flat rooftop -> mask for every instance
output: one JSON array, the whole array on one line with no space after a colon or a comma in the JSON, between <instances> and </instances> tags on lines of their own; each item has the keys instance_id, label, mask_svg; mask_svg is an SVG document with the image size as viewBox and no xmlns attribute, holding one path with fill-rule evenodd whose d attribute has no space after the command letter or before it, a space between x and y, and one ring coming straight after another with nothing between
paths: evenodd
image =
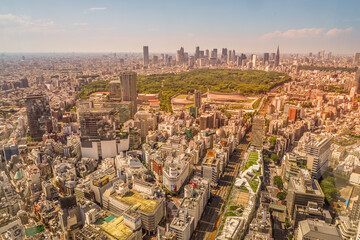
<instances>
[{"instance_id":1,"label":"flat rooftop","mask_svg":"<svg viewBox=\"0 0 360 240\"><path fill-rule=\"evenodd\" d=\"M342 238L336 227L328 224L323 221L317 221L309 220L310 219L299 222L299 227L301 227L303 232L306 237L313 239L323 239L334 240L338 240L342 239Z\"/></svg>"},{"instance_id":2,"label":"flat rooftop","mask_svg":"<svg viewBox=\"0 0 360 240\"><path fill-rule=\"evenodd\" d=\"M306 186L301 182L300 178L291 178L290 181L292 181L294 188L296 192L307 193L306 188ZM311 194L315 194L320 196L322 196L324 195L319 184L316 180L311 179L311 190L312 190L315 192Z\"/></svg>"},{"instance_id":3,"label":"flat rooftop","mask_svg":"<svg viewBox=\"0 0 360 240\"><path fill-rule=\"evenodd\" d=\"M216 166L218 164L219 160L218 158L212 157L205 157L202 162L202 165L212 166Z\"/></svg>"},{"instance_id":4,"label":"flat rooftop","mask_svg":"<svg viewBox=\"0 0 360 240\"><path fill-rule=\"evenodd\" d=\"M129 206L133 206L131 207L139 209L137 210L146 214L150 214L154 212L158 207L160 203L156 200L146 199L139 194L138 192L131 190L122 197L116 194L111 195L111 197Z\"/></svg>"},{"instance_id":5,"label":"flat rooftop","mask_svg":"<svg viewBox=\"0 0 360 240\"><path fill-rule=\"evenodd\" d=\"M132 230L127 226L125 225L123 216L119 216L121 217L116 217L109 221L108 222L103 219L99 219L95 224L96 225L101 229L113 240L126 240L132 234Z\"/></svg>"}]
</instances>

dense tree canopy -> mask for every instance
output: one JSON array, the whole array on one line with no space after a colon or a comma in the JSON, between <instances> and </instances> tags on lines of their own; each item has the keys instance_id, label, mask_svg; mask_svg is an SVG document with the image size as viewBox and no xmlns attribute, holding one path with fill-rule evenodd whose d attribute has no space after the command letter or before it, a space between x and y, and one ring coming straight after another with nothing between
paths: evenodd
<instances>
[{"instance_id":1,"label":"dense tree canopy","mask_svg":"<svg viewBox=\"0 0 360 240\"><path fill-rule=\"evenodd\" d=\"M269 72L254 70L243 71L239 70L217 69L200 69L178 74L168 73L170 74L162 74L143 76L138 76L137 83L137 89L139 93L159 93L160 102L162 110L169 110L171 107L170 101L171 97L178 93L184 93L193 92L195 89L200 90L204 93L208 90L229 93L238 91L242 94L246 95L255 94L260 94L268 92L271 88L290 80L290 76L284 73L274 72Z\"/></svg>"},{"instance_id":2,"label":"dense tree canopy","mask_svg":"<svg viewBox=\"0 0 360 240\"><path fill-rule=\"evenodd\" d=\"M284 73L274 72L269 72L254 70L243 71L239 70L209 69L201 69L197 70L193 70L188 72L183 72L179 74L164 74L144 76L138 76L137 86L140 93L159 93L162 91L168 92L169 91L177 93L187 93L196 89L206 92L208 88L213 91L216 91L228 93L238 91L242 94L254 94L265 93L270 90L273 86L280 84L290 79L290 76Z\"/></svg>"},{"instance_id":3,"label":"dense tree canopy","mask_svg":"<svg viewBox=\"0 0 360 240\"><path fill-rule=\"evenodd\" d=\"M275 136L273 136L269 138L269 143L270 141L271 147L269 148L274 149L275 148L277 137Z\"/></svg>"},{"instance_id":4,"label":"dense tree canopy","mask_svg":"<svg viewBox=\"0 0 360 240\"><path fill-rule=\"evenodd\" d=\"M276 154L271 154L271 158L275 163L279 163L280 159L278 155Z\"/></svg>"},{"instance_id":5,"label":"dense tree canopy","mask_svg":"<svg viewBox=\"0 0 360 240\"><path fill-rule=\"evenodd\" d=\"M285 192L278 192L276 196L278 197L276 198L279 198L281 200L285 200L287 195Z\"/></svg>"},{"instance_id":6,"label":"dense tree canopy","mask_svg":"<svg viewBox=\"0 0 360 240\"><path fill-rule=\"evenodd\" d=\"M276 186L280 189L284 188L283 187L283 182L280 176L274 176L273 181Z\"/></svg>"},{"instance_id":7,"label":"dense tree canopy","mask_svg":"<svg viewBox=\"0 0 360 240\"><path fill-rule=\"evenodd\" d=\"M324 192L325 197L328 202L329 203L330 203L336 200L337 197L340 196L340 192L339 191L335 186L335 178L329 176L322 180L321 185L320 183L323 192Z\"/></svg>"},{"instance_id":8,"label":"dense tree canopy","mask_svg":"<svg viewBox=\"0 0 360 240\"><path fill-rule=\"evenodd\" d=\"M171 111L171 104L170 100L175 94L192 92L196 89L200 90L204 93L208 90L226 93L239 92L244 95L261 94L268 92L272 88L290 80L290 76L285 73L260 71L258 70L249 70L245 71L239 70L217 69L199 69L177 74L169 73L144 76L138 76L137 81L137 93L158 93L161 107L161 110ZM78 94L78 98L87 98L91 93L101 91L108 91L108 87L109 81L98 80L83 86Z\"/></svg>"},{"instance_id":9,"label":"dense tree canopy","mask_svg":"<svg viewBox=\"0 0 360 240\"><path fill-rule=\"evenodd\" d=\"M100 80L96 81L94 81L85 85L82 86L80 91L78 92L77 97L82 99L87 98L93 93L95 92L99 92L108 91L108 86L110 81Z\"/></svg>"},{"instance_id":10,"label":"dense tree canopy","mask_svg":"<svg viewBox=\"0 0 360 240\"><path fill-rule=\"evenodd\" d=\"M299 67L301 68L299 69L304 70L312 70L329 71L345 71L350 73L352 72L356 72L357 70L357 68L353 68L339 67L328 67L312 66L304 65Z\"/></svg>"}]
</instances>

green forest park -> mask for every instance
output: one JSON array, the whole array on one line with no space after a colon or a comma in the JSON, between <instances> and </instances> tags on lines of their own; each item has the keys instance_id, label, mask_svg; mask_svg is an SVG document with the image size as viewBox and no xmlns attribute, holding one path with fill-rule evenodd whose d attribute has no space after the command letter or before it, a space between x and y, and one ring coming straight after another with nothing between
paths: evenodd
<instances>
[{"instance_id":1,"label":"green forest park","mask_svg":"<svg viewBox=\"0 0 360 240\"><path fill-rule=\"evenodd\" d=\"M138 76L137 81L137 89L138 93L158 93L160 101L160 110L171 110L171 97L179 93L185 93L192 92L196 89L206 92L208 90L226 93L237 92L244 95L253 95L266 93L272 88L291 80L290 76L284 73L274 72L270 72L255 70L239 70L217 69L202 69L198 70L194 70L177 74L172 73L166 74L161 74L142 76ZM91 93L108 90L108 85L109 81L98 80L83 86L82 87L78 94L78 98L88 98Z\"/></svg>"}]
</instances>

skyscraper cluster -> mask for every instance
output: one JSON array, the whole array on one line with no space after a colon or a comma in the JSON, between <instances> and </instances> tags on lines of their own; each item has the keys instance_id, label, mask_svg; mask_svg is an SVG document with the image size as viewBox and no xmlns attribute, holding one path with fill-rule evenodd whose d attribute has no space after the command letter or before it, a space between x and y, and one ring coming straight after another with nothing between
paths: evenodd
<instances>
[{"instance_id":1,"label":"skyscraper cluster","mask_svg":"<svg viewBox=\"0 0 360 240\"><path fill-rule=\"evenodd\" d=\"M182 47L176 51L175 58L168 54L161 54L160 58L154 54L150 61L149 54L149 50L148 46L143 46L143 64L144 68L148 68L150 64L157 66L158 64L162 64L166 66L178 66L194 68L195 67L200 67L213 66L225 64L241 67L242 66L247 66L248 68L252 68L260 65L278 67L280 64L280 52L278 47L276 53L264 53L263 59L256 54L252 54L248 57L249 61L243 61L247 59L247 57L245 54L241 53L237 55L235 50L231 50L227 48L222 48L220 57L218 54L218 49L216 48L212 49L211 51L208 49L203 50L198 46L195 47L195 51L193 55L191 55Z\"/></svg>"}]
</instances>

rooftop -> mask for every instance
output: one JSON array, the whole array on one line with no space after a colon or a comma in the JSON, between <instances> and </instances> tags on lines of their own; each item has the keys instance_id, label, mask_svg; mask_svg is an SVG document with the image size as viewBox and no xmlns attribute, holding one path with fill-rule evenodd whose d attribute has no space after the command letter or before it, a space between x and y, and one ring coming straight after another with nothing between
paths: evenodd
<instances>
[{"instance_id":1,"label":"rooftop","mask_svg":"<svg viewBox=\"0 0 360 240\"><path fill-rule=\"evenodd\" d=\"M321 239L334 240L338 240L342 239L338 230L335 226L328 224L323 221L319 221L309 220L310 219L299 222L299 228L301 228L305 238L305 235L307 239Z\"/></svg>"},{"instance_id":2,"label":"rooftop","mask_svg":"<svg viewBox=\"0 0 360 240\"><path fill-rule=\"evenodd\" d=\"M290 180L292 183L296 192L306 193L310 193L315 194L320 196L324 195L319 184L317 180L315 180L311 179L311 186L307 186L302 182L300 178L291 177Z\"/></svg>"},{"instance_id":3,"label":"rooftop","mask_svg":"<svg viewBox=\"0 0 360 240\"><path fill-rule=\"evenodd\" d=\"M135 191L131 190L122 197L116 194L110 196L121 202L129 206L139 209L137 210L146 214L150 214L154 212L158 207L159 203L158 201L149 199L145 199L142 195Z\"/></svg>"},{"instance_id":4,"label":"rooftop","mask_svg":"<svg viewBox=\"0 0 360 240\"><path fill-rule=\"evenodd\" d=\"M210 157L205 157L202 162L203 167L205 165L210 166L214 166L218 165L219 160L218 158Z\"/></svg>"},{"instance_id":5,"label":"rooftop","mask_svg":"<svg viewBox=\"0 0 360 240\"><path fill-rule=\"evenodd\" d=\"M125 225L124 221L124 217L120 216L122 217L117 217L112 219L109 221L107 221L103 219L99 219L95 224L108 234L111 239L122 240L126 240L132 234L132 230L127 226Z\"/></svg>"}]
</instances>

